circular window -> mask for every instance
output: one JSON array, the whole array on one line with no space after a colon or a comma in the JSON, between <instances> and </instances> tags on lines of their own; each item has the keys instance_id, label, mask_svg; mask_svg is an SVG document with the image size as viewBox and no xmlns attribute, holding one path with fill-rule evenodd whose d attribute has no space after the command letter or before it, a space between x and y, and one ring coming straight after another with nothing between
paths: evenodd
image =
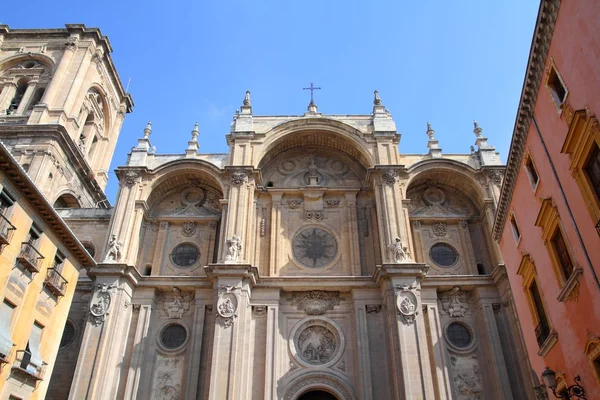
<instances>
[{"instance_id":1,"label":"circular window","mask_svg":"<svg viewBox=\"0 0 600 400\"><path fill-rule=\"evenodd\" d=\"M191 244L180 244L174 248L170 256L173 263L181 267L187 267L192 265L198 260L199 256L199 251L197 247Z\"/></svg>"},{"instance_id":2,"label":"circular window","mask_svg":"<svg viewBox=\"0 0 600 400\"><path fill-rule=\"evenodd\" d=\"M315 228L308 228L297 234L293 241L293 253L295 258L303 265L312 268L325 266L333 260L337 253L337 243L333 235L323 229Z\"/></svg>"},{"instance_id":3,"label":"circular window","mask_svg":"<svg viewBox=\"0 0 600 400\"><path fill-rule=\"evenodd\" d=\"M458 260L458 254L456 250L451 246L445 243L437 243L431 247L430 252L430 258L438 265L444 267L449 267L454 265Z\"/></svg>"},{"instance_id":4,"label":"circular window","mask_svg":"<svg viewBox=\"0 0 600 400\"><path fill-rule=\"evenodd\" d=\"M73 341L75 337L75 328L72 322L68 321L67 321L62 334L61 341L59 347L61 349L66 347L73 342Z\"/></svg>"},{"instance_id":5,"label":"circular window","mask_svg":"<svg viewBox=\"0 0 600 400\"><path fill-rule=\"evenodd\" d=\"M470 330L464 325L460 323L453 322L448 326L446 331L448 339L450 343L459 348L465 348L469 346L472 340L472 336Z\"/></svg>"},{"instance_id":6,"label":"circular window","mask_svg":"<svg viewBox=\"0 0 600 400\"><path fill-rule=\"evenodd\" d=\"M178 348L182 346L185 342L187 338L187 330L182 325L176 324L166 326L161 332L160 335L160 342L165 348L169 350L173 350Z\"/></svg>"}]
</instances>

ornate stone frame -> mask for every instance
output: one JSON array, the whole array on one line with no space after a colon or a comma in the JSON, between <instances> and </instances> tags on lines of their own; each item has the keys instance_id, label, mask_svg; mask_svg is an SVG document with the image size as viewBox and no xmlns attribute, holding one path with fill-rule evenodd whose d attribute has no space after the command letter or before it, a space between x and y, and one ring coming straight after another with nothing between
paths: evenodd
<instances>
[{"instance_id":1,"label":"ornate stone frame","mask_svg":"<svg viewBox=\"0 0 600 400\"><path fill-rule=\"evenodd\" d=\"M313 371L295 377L286 385L282 391L283 393L282 400L297 400L301 395L313 390L322 390L330 393L341 400L356 400L357 398L352 389L344 380L343 378L332 372L328 371Z\"/></svg>"},{"instance_id":2,"label":"ornate stone frame","mask_svg":"<svg viewBox=\"0 0 600 400\"><path fill-rule=\"evenodd\" d=\"M321 316L308 316L297 322L289 334L288 345L290 356L293 362L305 368L327 368L332 366L339 362L345 351L345 338L342 330L336 322L329 318ZM296 341L296 336L300 333L301 329L306 328L313 325L325 326L336 336L337 342L337 346L334 354L329 361L321 365L316 365L307 363L299 356Z\"/></svg>"},{"instance_id":3,"label":"ornate stone frame","mask_svg":"<svg viewBox=\"0 0 600 400\"><path fill-rule=\"evenodd\" d=\"M310 223L301 225L299 228L295 230L291 236L289 252L289 258L294 266L304 271L309 271L313 273L318 272L324 272L337 266L342 255L341 239L333 227L322 222L320 223ZM293 253L293 241L300 232L311 228L317 228L325 231L332 235L336 241L337 247L337 252L333 259L327 264L321 267L308 267L299 262L295 257Z\"/></svg>"},{"instance_id":4,"label":"ornate stone frame","mask_svg":"<svg viewBox=\"0 0 600 400\"><path fill-rule=\"evenodd\" d=\"M194 270L198 268L201 262L202 254L200 245L202 241L198 241L198 243L192 242L190 237L184 237L184 240L175 244L169 251L168 256L169 263L173 268L168 267L175 271L179 271L177 270L183 271L187 270L189 271ZM173 261L172 257L172 253L177 247L183 245L187 244L194 246L198 251L198 256L195 262L190 265L186 266L180 266Z\"/></svg>"},{"instance_id":5,"label":"ornate stone frame","mask_svg":"<svg viewBox=\"0 0 600 400\"><path fill-rule=\"evenodd\" d=\"M186 323L179 319L180 320L170 320L161 325L157 332L155 336L157 348L160 352L169 355L176 355L181 353L186 350L188 344L190 340L190 336L191 332L189 328ZM162 343L161 338L161 334L167 327L173 325L179 325L183 327L186 331L186 338L182 345L176 348L172 349L166 348Z\"/></svg>"}]
</instances>

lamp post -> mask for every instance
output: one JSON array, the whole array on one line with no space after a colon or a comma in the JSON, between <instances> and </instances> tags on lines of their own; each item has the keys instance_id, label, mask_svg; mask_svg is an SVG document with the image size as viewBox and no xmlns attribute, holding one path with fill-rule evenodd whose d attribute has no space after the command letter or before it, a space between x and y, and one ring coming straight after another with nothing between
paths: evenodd
<instances>
[{"instance_id":1,"label":"lamp post","mask_svg":"<svg viewBox=\"0 0 600 400\"><path fill-rule=\"evenodd\" d=\"M554 396L561 399L568 400L572 398L586 399L585 394L585 390L580 384L581 379L579 375L574 378L575 384L568 387L558 393L556 392L557 384L556 377L556 373L552 370L546 367L541 376L546 386L550 388Z\"/></svg>"}]
</instances>

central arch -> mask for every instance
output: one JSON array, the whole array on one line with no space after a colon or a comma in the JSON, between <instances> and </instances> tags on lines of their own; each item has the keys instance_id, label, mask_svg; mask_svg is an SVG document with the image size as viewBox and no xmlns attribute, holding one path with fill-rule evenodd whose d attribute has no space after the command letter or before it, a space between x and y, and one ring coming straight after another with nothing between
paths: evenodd
<instances>
[{"instance_id":1,"label":"central arch","mask_svg":"<svg viewBox=\"0 0 600 400\"><path fill-rule=\"evenodd\" d=\"M283 400L307 400L311 399L316 400L356 400L356 396L350 386L346 383L342 377L335 373L331 372L320 371L303 374L292 379L290 383L283 389L284 393ZM330 397L315 397L320 395Z\"/></svg>"}]
</instances>

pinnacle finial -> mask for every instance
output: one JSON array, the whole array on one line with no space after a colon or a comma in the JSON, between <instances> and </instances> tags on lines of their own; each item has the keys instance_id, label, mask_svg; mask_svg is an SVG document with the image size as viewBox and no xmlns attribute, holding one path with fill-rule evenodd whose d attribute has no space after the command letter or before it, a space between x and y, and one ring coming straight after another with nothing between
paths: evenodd
<instances>
[{"instance_id":1,"label":"pinnacle finial","mask_svg":"<svg viewBox=\"0 0 600 400\"><path fill-rule=\"evenodd\" d=\"M482 136L482 129L478 124L476 120L473 121L474 125L474 129L473 131L478 138Z\"/></svg>"},{"instance_id":2,"label":"pinnacle finial","mask_svg":"<svg viewBox=\"0 0 600 400\"><path fill-rule=\"evenodd\" d=\"M196 122L193 129L191 133L192 135L192 140L195 141L196 141L199 135L199 129L198 122Z\"/></svg>"},{"instance_id":3,"label":"pinnacle finial","mask_svg":"<svg viewBox=\"0 0 600 400\"><path fill-rule=\"evenodd\" d=\"M426 133L431 141L434 137L435 132L432 127L430 122L427 122L427 129Z\"/></svg>"},{"instance_id":4,"label":"pinnacle finial","mask_svg":"<svg viewBox=\"0 0 600 400\"><path fill-rule=\"evenodd\" d=\"M250 93L250 91L246 91L245 96L243 103L244 106L251 106Z\"/></svg>"},{"instance_id":5,"label":"pinnacle finial","mask_svg":"<svg viewBox=\"0 0 600 400\"><path fill-rule=\"evenodd\" d=\"M377 90L375 90L374 93L374 99L373 104L378 106L382 104L382 103L381 99Z\"/></svg>"},{"instance_id":6,"label":"pinnacle finial","mask_svg":"<svg viewBox=\"0 0 600 400\"><path fill-rule=\"evenodd\" d=\"M144 138L147 139L148 139L151 133L152 133L152 129L151 122L148 122L143 132L144 134Z\"/></svg>"}]
</instances>

